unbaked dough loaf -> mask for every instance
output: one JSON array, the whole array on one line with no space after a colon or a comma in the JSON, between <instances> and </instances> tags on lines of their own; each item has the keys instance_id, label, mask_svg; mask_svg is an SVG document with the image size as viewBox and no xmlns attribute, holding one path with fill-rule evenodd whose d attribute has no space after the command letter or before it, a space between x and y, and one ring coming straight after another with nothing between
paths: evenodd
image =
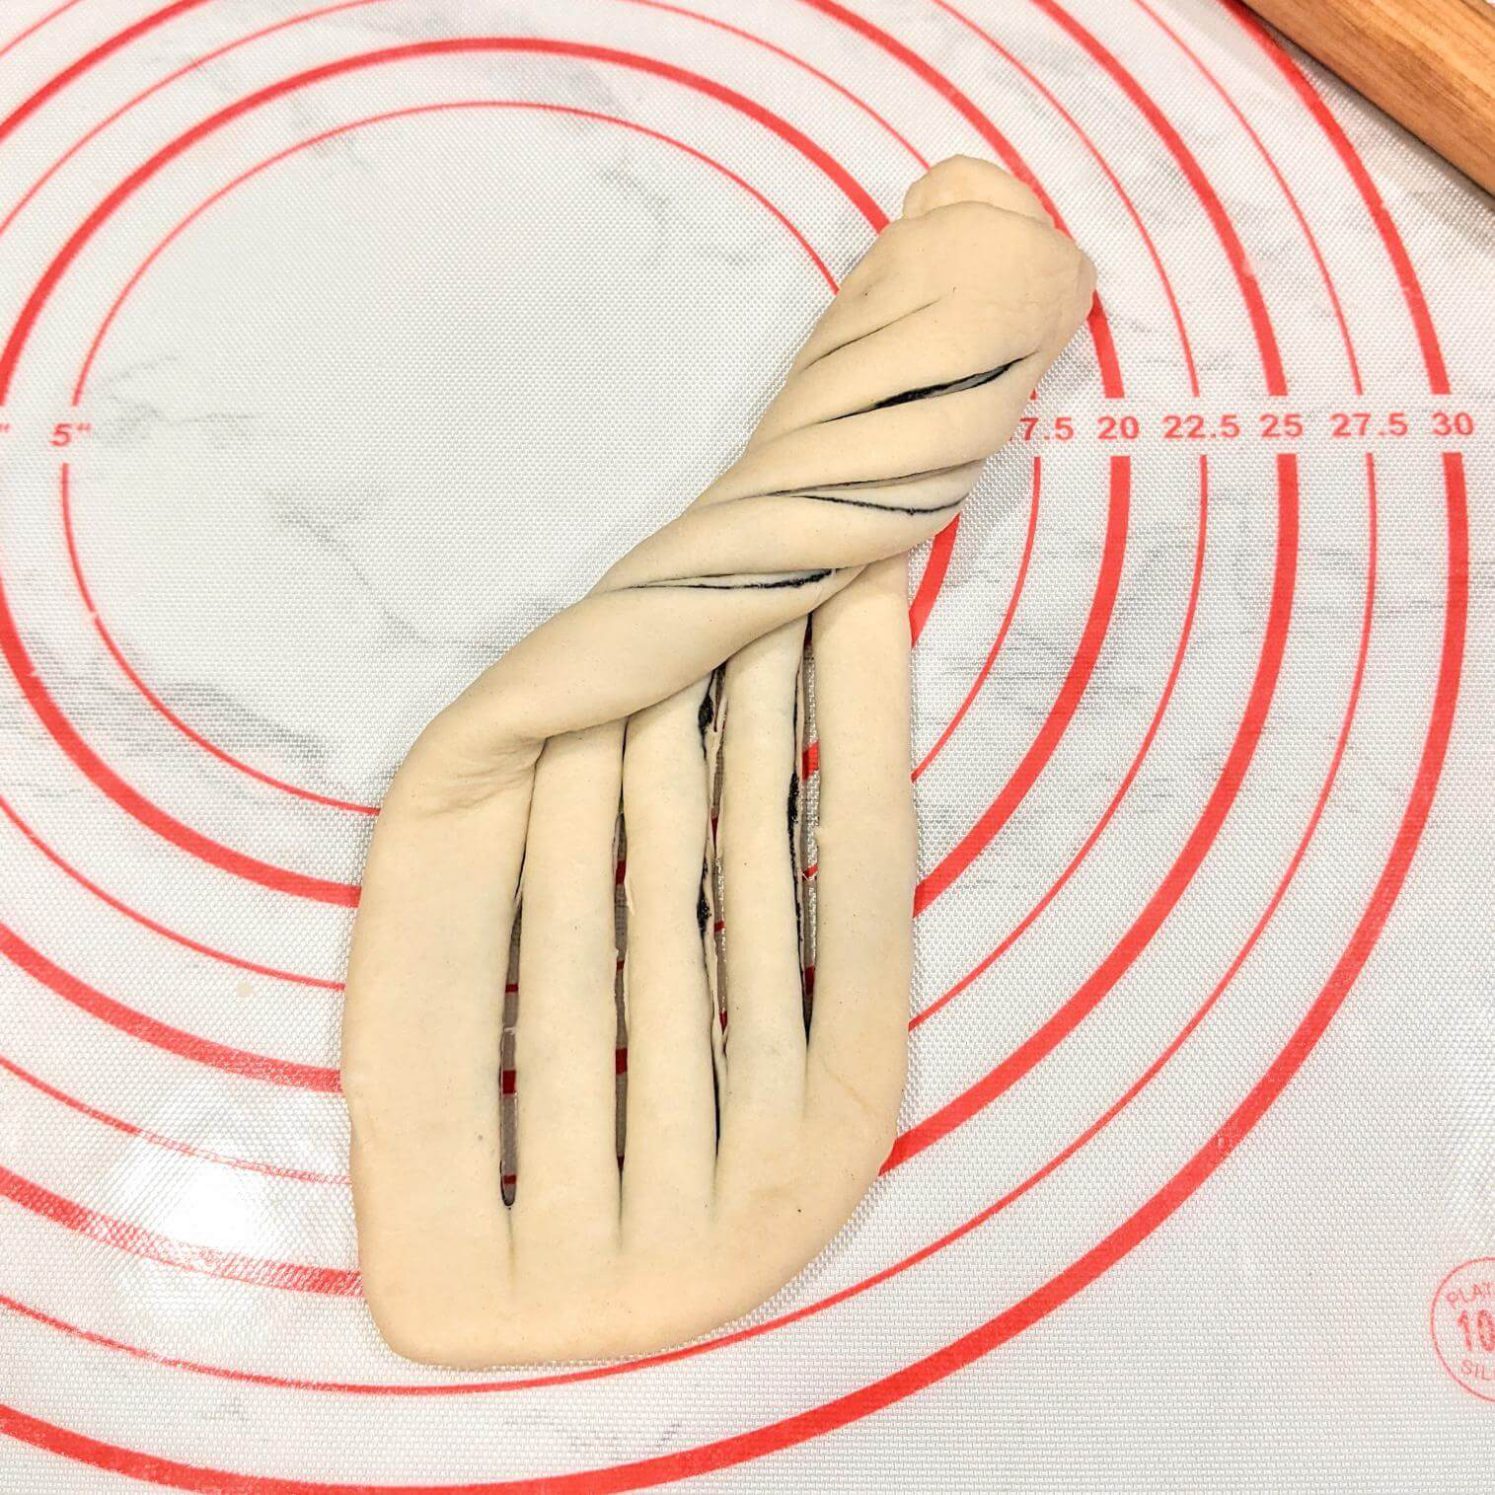
<instances>
[{"instance_id":1,"label":"unbaked dough loaf","mask_svg":"<svg viewBox=\"0 0 1495 1495\"><path fill-rule=\"evenodd\" d=\"M905 553L948 522L1092 303L1092 267L1020 183L988 163L955 157L925 175L818 322L741 458L675 520L620 559L591 593L513 647L425 729L391 783L372 841L349 967L341 1072L352 1121L352 1170L364 1291L385 1341L410 1359L463 1367L635 1354L686 1340L754 1309L804 1266L849 1217L890 1148L904 1079L915 839L910 783ZM814 921L801 902L794 800L804 727L801 675L808 617L820 764ZM500 1044L515 917L519 917L513 1201L501 1194ZM626 1125L621 1169L615 1113L618 955L614 878L621 815L626 847ZM811 1005L800 972L812 921L815 973Z\"/></svg>"}]
</instances>

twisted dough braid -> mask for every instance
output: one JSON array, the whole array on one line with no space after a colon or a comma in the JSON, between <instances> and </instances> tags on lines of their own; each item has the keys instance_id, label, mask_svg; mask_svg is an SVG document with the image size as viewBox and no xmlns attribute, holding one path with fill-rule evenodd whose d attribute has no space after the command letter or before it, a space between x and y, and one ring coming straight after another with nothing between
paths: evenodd
<instances>
[{"instance_id":1,"label":"twisted dough braid","mask_svg":"<svg viewBox=\"0 0 1495 1495\"><path fill-rule=\"evenodd\" d=\"M812 1258L853 1211L892 1142L904 1075L915 835L909 780L905 553L947 523L1091 304L1093 269L1022 185L988 163L955 157L926 174L815 327L741 458L676 519L624 556L588 596L524 638L427 727L391 783L372 843L350 961L343 1049L361 1263L368 1302L388 1344L414 1360L468 1366L638 1353L695 1336L757 1306ZM806 1032L793 798L802 724L799 678L811 612L820 769L815 998ZM502 1199L499 1055L511 938L521 906L516 1053L517 1196ZM624 1163L617 1160L614 861L620 804L627 845L625 994L628 1067Z\"/></svg>"}]
</instances>

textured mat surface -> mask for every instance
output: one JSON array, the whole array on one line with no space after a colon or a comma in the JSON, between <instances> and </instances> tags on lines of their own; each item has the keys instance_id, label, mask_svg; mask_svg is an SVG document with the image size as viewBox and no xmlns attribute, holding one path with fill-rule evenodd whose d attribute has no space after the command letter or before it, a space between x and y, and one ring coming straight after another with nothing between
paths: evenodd
<instances>
[{"instance_id":1,"label":"textured mat surface","mask_svg":"<svg viewBox=\"0 0 1495 1495\"><path fill-rule=\"evenodd\" d=\"M276 1495L327 1488L628 1489L689 1477L712 1490L1484 1490L1495 1453L1495 949L1490 908L1495 249L1489 200L1228 4L1189 0L550 0L4 0L0 10L0 1422L0 1489L34 1495L166 1487ZM419 1371L381 1348L359 1299L335 1066L340 976L372 804L417 727L494 654L578 592L731 459L816 313L926 161L960 150L995 157L1034 180L1098 264L1103 301L964 513L911 568L922 851L912 1072L898 1148L852 1226L779 1300L719 1340L640 1364L470 1378Z\"/></svg>"}]
</instances>

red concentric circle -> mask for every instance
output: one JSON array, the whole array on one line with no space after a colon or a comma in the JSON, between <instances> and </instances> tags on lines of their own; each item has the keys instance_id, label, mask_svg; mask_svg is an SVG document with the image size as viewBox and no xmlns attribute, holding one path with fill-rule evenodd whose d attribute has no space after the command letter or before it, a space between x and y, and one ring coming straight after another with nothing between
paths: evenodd
<instances>
[{"instance_id":1,"label":"red concentric circle","mask_svg":"<svg viewBox=\"0 0 1495 1495\"><path fill-rule=\"evenodd\" d=\"M41 785L1 783L0 822L65 906L89 909L73 931L19 887L17 928L0 927L0 954L106 1042L123 1033L148 1083L122 1100L104 1063L55 1047L28 1018L0 1058L0 1105L52 1107L59 1146L24 1121L0 1167L1 1222L21 1231L0 1316L56 1363L104 1356L139 1406L170 1384L191 1416L197 1385L233 1382L251 1423L274 1395L313 1393L348 1426L369 1400L412 1447L468 1394L535 1394L609 1378L639 1426L589 1461L560 1449L555 1473L496 1478L455 1447L412 1470L351 1444L306 1473L173 1421L138 1432L112 1399L56 1417L22 1380L0 1428L36 1449L171 1488L289 1494L380 1487L407 1490L632 1489L727 1468L847 1426L952 1374L1049 1316L1155 1232L1233 1153L1304 1064L1367 961L1404 883L1437 788L1457 702L1467 627L1469 539L1463 456L1440 448L1442 609L1408 609L1393 551L1414 498L1406 465L1315 443L1164 446L1163 411L1285 412L1304 384L1411 407L1336 275L1351 207L1367 216L1435 398L1450 381L1417 273L1371 174L1314 87L1234 0L1222 3L1252 47L1227 58L1196 22L1154 0L1131 0L1137 28L1190 82L1167 87L1112 13L1046 0L998 16L979 0L933 0L892 22L832 0L783 0L750 24L656 0L587 9L562 3L540 29L590 31L616 11L628 49L570 37L441 37L326 62L241 96L150 152L51 254L0 351L0 391L67 329L85 243L158 167L292 89L410 57L441 58L475 46L605 65L623 81L617 111L528 100L451 99L335 125L212 189L123 283L83 359L74 401L120 307L177 236L241 181L292 153L379 119L461 108L546 109L605 121L697 156L777 216L831 284L841 245L816 248L750 183L752 169L637 121L626 79L651 74L767 128L874 230L884 220L861 167L884 150L904 168L975 140L1064 209L1100 262L1106 302L1037 413L1036 442L1061 410L1079 431L1073 446L1034 446L1029 506L1001 536L952 525L933 544L909 608L924 680L950 687L915 764L932 861L919 886L921 969L909 1119L862 1226L817 1277L762 1317L708 1341L630 1363L507 1377L385 1382L391 1366L341 1327L361 1322L346 1235L313 1224L345 1180L294 1148L295 1106L336 1092L336 1070L225 1041L226 1012L206 1001L201 1036L159 994L199 970L236 969L311 995L338 983L296 971L313 938L241 944L240 884L337 915L357 890L228 845L131 787L40 680L56 660L38 614L25 636L0 592L0 640L20 695L66 758ZM326 5L216 45L156 81L136 43L207 23L207 0L176 0L98 43L0 118L0 142L86 99L111 58L128 87L0 220L0 255L21 253L20 212L30 235L101 133L150 99L178 129L172 83L257 40L391 0ZM141 888L154 869L52 833L70 818L43 803L71 767L157 836L162 856L231 873L210 910ZM370 808L253 768L155 691L94 606L85 560L100 560L64 486L59 545L104 654L204 758L327 811ZM279 1331L220 1353L203 1312L138 1335L107 1292L60 1299L26 1230L39 1230L56 1282L165 1271L188 1303L248 1303ZM1321 931L1319 967L1260 1016L1261 1055L1226 1072L1210 1056L1213 1025L1263 999L1257 976L1310 903ZM173 1193L59 1165L69 1125L84 1126L149 1179L242 1181L267 1192L240 1223L171 1208ZM1344 786L1381 760L1402 801L1356 832L1375 865L1331 885L1316 865L1345 842ZM831 1358L816 1406L761 1367L826 1335L850 1336L880 1313L887 1355ZM1345 170L1312 190L1242 77L1253 67ZM107 994L97 951L108 920L158 942L162 976L142 970L139 999ZM1168 1142L1128 1197L1099 1188L1133 1116L1166 1117ZM1011 1275L995 1271L1038 1188L1068 1232ZM1372 643L1421 622L1432 659L1421 680L1392 681ZM977 1233L994 1266L990 1301L967 1303L954 1264ZM1186 991L1135 999L1177 941L1193 941ZM221 1087L223 1128L202 1128L204 1089L182 1107L155 1104L184 1077ZM1127 1073L1087 1082L1083 1052L1135 1033ZM1273 196L1235 218L1243 177L1221 185L1232 142ZM332 1310L332 1338L292 1363L284 1327ZM1280 745L1309 706L1323 715L1314 750L1289 761ZM1225 888L1242 924L1213 931L1199 907ZM71 462L60 480L104 502L109 481ZM1308 306L1329 332L1322 358L1294 335ZM70 0L0 44L0 60L73 5ZM1263 248L1291 240L1304 271L1289 278ZM1355 585L1325 592L1323 578L1349 556ZM657 57L632 49L633 25L668 43ZM647 1420L661 1400L685 1410L663 1433ZM1035 1106L1057 1119L1052 1139L1033 1145ZM1010 552L996 583L983 563L996 543ZM1416 708L1416 759L1395 753ZM1107 438L1090 399L1113 412ZM1131 415L1142 438L1114 435Z\"/></svg>"}]
</instances>

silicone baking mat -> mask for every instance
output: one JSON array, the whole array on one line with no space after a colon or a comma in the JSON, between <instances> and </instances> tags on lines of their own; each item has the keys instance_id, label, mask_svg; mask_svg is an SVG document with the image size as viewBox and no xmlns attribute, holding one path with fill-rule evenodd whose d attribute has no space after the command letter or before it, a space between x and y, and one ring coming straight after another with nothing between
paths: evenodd
<instances>
[{"instance_id":1,"label":"silicone baking mat","mask_svg":"<svg viewBox=\"0 0 1495 1495\"><path fill-rule=\"evenodd\" d=\"M1202 0L341 0L2 0L0 26L0 1431L0 1490L37 1495L163 1487L259 1495L359 1488L620 1491L688 1478L711 1490L1488 1490L1495 1473L1495 947L1490 908L1495 231L1488 200L1233 5ZM460 1376L415 1368L382 1349L359 1297L336 1070L339 981L373 804L417 727L475 672L693 495L737 451L812 320L926 162L960 150L997 159L1033 183L1099 264L1101 303L964 512L911 567L922 851L910 1082L896 1150L858 1217L808 1273L730 1333L630 1364Z\"/></svg>"}]
</instances>

